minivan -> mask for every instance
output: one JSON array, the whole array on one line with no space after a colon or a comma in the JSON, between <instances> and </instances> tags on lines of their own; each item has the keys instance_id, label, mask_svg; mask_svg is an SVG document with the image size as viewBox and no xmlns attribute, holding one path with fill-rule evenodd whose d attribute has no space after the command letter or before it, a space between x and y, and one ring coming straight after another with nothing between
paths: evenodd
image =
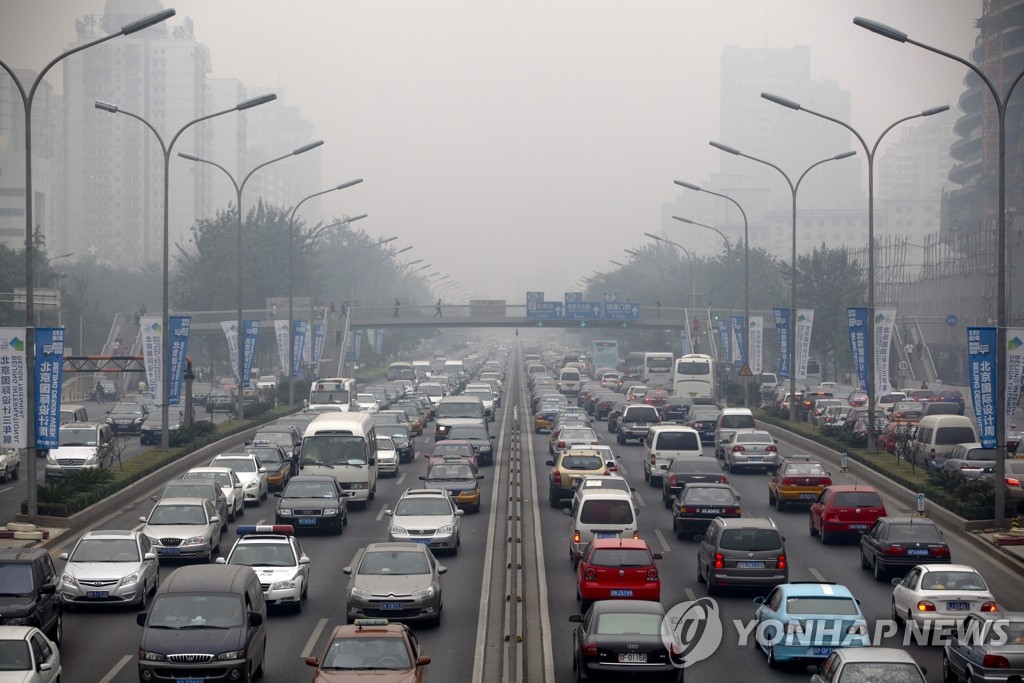
<instances>
[{"instance_id":1,"label":"minivan","mask_svg":"<svg viewBox=\"0 0 1024 683\"><path fill-rule=\"evenodd\" d=\"M648 429L647 435L643 440L643 459L644 477L653 487L661 484L663 473L675 458L683 456L703 456L703 450L699 434L694 428L678 425L654 425Z\"/></svg>"},{"instance_id":2,"label":"minivan","mask_svg":"<svg viewBox=\"0 0 1024 683\"><path fill-rule=\"evenodd\" d=\"M321 414L308 425L303 436L298 467L304 474L334 476L343 490L347 491L351 502L365 508L367 502L375 497L378 472L377 459L376 432L372 416L356 412L332 412Z\"/></svg>"},{"instance_id":3,"label":"minivan","mask_svg":"<svg viewBox=\"0 0 1024 683\"><path fill-rule=\"evenodd\" d=\"M0 580L2 587L0 598L0 625L35 626L59 646L62 638L62 614L63 604L58 595L59 576L47 550L43 548L2 548L0 552Z\"/></svg>"},{"instance_id":4,"label":"minivan","mask_svg":"<svg viewBox=\"0 0 1024 683\"><path fill-rule=\"evenodd\" d=\"M139 650L138 667L140 680L227 680L245 683L263 676L266 651L267 630L266 625L267 609L262 589L255 571L250 566L213 564L180 567L162 581L149 610L136 615L137 622L143 629Z\"/></svg>"},{"instance_id":5,"label":"minivan","mask_svg":"<svg viewBox=\"0 0 1024 683\"><path fill-rule=\"evenodd\" d=\"M569 552L574 568L578 565L584 548L594 538L638 538L637 521L637 513L631 492L616 490L602 490L584 495L578 505L573 508L563 508L563 514L571 517Z\"/></svg>"},{"instance_id":6,"label":"minivan","mask_svg":"<svg viewBox=\"0 0 1024 683\"><path fill-rule=\"evenodd\" d=\"M484 405L480 397L466 394L446 396L439 401L435 413L435 441L447 438L450 428L456 424L464 424L468 421L477 422L486 422L487 418Z\"/></svg>"},{"instance_id":7,"label":"minivan","mask_svg":"<svg viewBox=\"0 0 1024 683\"><path fill-rule=\"evenodd\" d=\"M789 581L789 567L783 538L772 519L751 517L729 518L717 517L710 524L697 550L698 581L707 583L708 595L715 593L719 588L728 586L770 588Z\"/></svg>"},{"instance_id":8,"label":"minivan","mask_svg":"<svg viewBox=\"0 0 1024 683\"><path fill-rule=\"evenodd\" d=\"M726 408L721 411L718 418L714 440L716 457L724 458L724 450L725 444L736 430L743 429L752 429L757 426L752 412L746 408Z\"/></svg>"},{"instance_id":9,"label":"minivan","mask_svg":"<svg viewBox=\"0 0 1024 683\"><path fill-rule=\"evenodd\" d=\"M60 409L60 425L79 422L88 422L87 410L84 406L72 404L63 404Z\"/></svg>"},{"instance_id":10,"label":"minivan","mask_svg":"<svg viewBox=\"0 0 1024 683\"><path fill-rule=\"evenodd\" d=\"M582 377L579 369L575 367L566 367L560 370L556 386L559 392L565 395L575 396L579 392L582 382Z\"/></svg>"},{"instance_id":11,"label":"minivan","mask_svg":"<svg viewBox=\"0 0 1024 683\"><path fill-rule=\"evenodd\" d=\"M913 457L915 464L932 469L942 469L947 458L957 444L978 442L978 435L973 423L969 418L959 415L929 415L922 418L919 422L913 445Z\"/></svg>"}]
</instances>

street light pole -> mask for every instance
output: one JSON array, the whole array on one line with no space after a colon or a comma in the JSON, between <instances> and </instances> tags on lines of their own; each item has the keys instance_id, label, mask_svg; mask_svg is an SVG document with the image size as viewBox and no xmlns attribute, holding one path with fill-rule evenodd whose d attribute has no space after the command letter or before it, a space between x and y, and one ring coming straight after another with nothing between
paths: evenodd
<instances>
[{"instance_id":1,"label":"street light pole","mask_svg":"<svg viewBox=\"0 0 1024 683\"><path fill-rule=\"evenodd\" d=\"M172 150L181 135L192 126L206 120L236 111L242 111L275 100L277 94L268 94L243 101L234 107L199 117L182 126L172 137L169 144L165 144L164 139L151 123L141 116L121 109L116 105L101 101L95 101L95 108L109 113L122 114L141 122L154 134L161 148L164 163L163 188L162 292L162 353L163 357L160 386L156 388L160 393L159 400L161 411L161 448L169 448L169 397L170 373L169 296L169 170Z\"/></svg>"},{"instance_id":2,"label":"street light pole","mask_svg":"<svg viewBox=\"0 0 1024 683\"><path fill-rule=\"evenodd\" d=\"M1007 257L1006 240L1006 116L1008 102L1014 90L1024 77L1024 70L1015 76L1002 97L991 79L975 65L964 58L909 38L907 34L885 25L862 17L858 17L853 20L856 25L898 42L908 43L952 60L968 68L981 79L991 94L998 114L998 204L997 227L997 331L996 376L999 382L1005 382L1007 375L1007 340L1006 261ZM1005 528L1005 501L1006 497L1005 464L1006 391L1004 387L995 397L997 434L996 463L993 474L995 498L995 525L997 529Z\"/></svg>"},{"instance_id":3,"label":"street light pole","mask_svg":"<svg viewBox=\"0 0 1024 683\"><path fill-rule=\"evenodd\" d=\"M35 423L35 393L34 379L35 357L33 319L34 315L34 291L33 268L34 264L33 215L34 204L32 162L32 107L37 90L49 70L61 60L86 49L120 36L132 34L167 20L176 14L175 9L166 9L122 26L120 30L71 48L52 59L42 68L27 90L10 66L0 60L0 67L9 74L22 100L24 114L25 154L25 250L26 287L25 394L25 435L27 466L27 514L30 522L37 521L37 469L35 447L36 434Z\"/></svg>"},{"instance_id":4,"label":"street light pole","mask_svg":"<svg viewBox=\"0 0 1024 683\"><path fill-rule=\"evenodd\" d=\"M868 327L867 334L869 349L867 357L868 430L873 434L875 427L874 415L875 409L875 330L875 250L874 227L874 159L882 139L894 128L901 123L917 118L927 117L947 111L949 107L945 105L935 107L898 119L885 129L870 148L863 136L850 125L843 121L804 107L798 103L770 93L762 92L761 97L772 102L797 111L801 111L837 124L851 132L861 144L867 158L868 174L868 201L869 205L868 218Z\"/></svg>"},{"instance_id":5,"label":"street light pole","mask_svg":"<svg viewBox=\"0 0 1024 683\"><path fill-rule=\"evenodd\" d=\"M620 275L614 275L594 270L594 274L603 277L615 277L619 280L623 287L628 301L632 300L627 279ZM609 259L609 262L617 266L622 270L626 270L629 266L613 259Z\"/></svg>"},{"instance_id":6,"label":"street light pole","mask_svg":"<svg viewBox=\"0 0 1024 683\"><path fill-rule=\"evenodd\" d=\"M646 255L636 250L624 248L624 252L636 258L647 260L654 264L657 269L659 274L660 285L659 292L660 290L659 301L665 298L666 290L666 281L663 269L658 261L652 257Z\"/></svg>"},{"instance_id":7,"label":"street light pole","mask_svg":"<svg viewBox=\"0 0 1024 683\"><path fill-rule=\"evenodd\" d=\"M749 334L749 225L745 211L738 201L727 195L715 192L696 185L677 180L675 184L697 191L701 191L724 199L735 205L740 212L744 223L744 316L743 327L745 336ZM749 368L749 338L745 338L742 362L744 367ZM744 377L744 406L749 407L749 377ZM711 146L718 146L716 142L711 142ZM728 250L728 239L726 241Z\"/></svg>"},{"instance_id":8,"label":"street light pole","mask_svg":"<svg viewBox=\"0 0 1024 683\"><path fill-rule=\"evenodd\" d=\"M294 388L295 370L294 347L293 281L294 221L296 213L303 203L310 199L335 191L344 189L361 183L364 179L355 179L307 196L297 203L290 214L289 223L289 239L287 275L289 336L288 349L288 367L286 371L289 387L289 405L294 405Z\"/></svg>"},{"instance_id":9,"label":"street light pole","mask_svg":"<svg viewBox=\"0 0 1024 683\"><path fill-rule=\"evenodd\" d=\"M45 269L45 267L54 261L61 259L68 258L74 255L74 252L70 252L62 254L47 259L42 265L41 270ZM57 272L57 298L59 304L60 296L60 280L64 273ZM58 304L58 327L61 327L60 314L60 307Z\"/></svg>"},{"instance_id":10,"label":"street light pole","mask_svg":"<svg viewBox=\"0 0 1024 683\"><path fill-rule=\"evenodd\" d=\"M196 162L205 163L221 170L230 180L236 191L237 225L237 287L238 313L236 339L237 355L237 417L244 420L244 349L242 344L244 337L242 297L242 270L243 266L242 251L242 195L245 185L255 172L275 162L307 152L324 144L323 140L319 140L300 147L287 154L276 157L258 165L246 174L241 183L237 182L232 174L223 166L215 162L203 159L189 154L179 153L180 157Z\"/></svg>"},{"instance_id":11,"label":"street light pole","mask_svg":"<svg viewBox=\"0 0 1024 683\"><path fill-rule=\"evenodd\" d=\"M690 250L671 240L649 233L645 232L644 235L659 242L667 243L681 250L687 256L689 267L689 278L691 286L691 303L696 308L695 282L693 256ZM685 305L684 307L684 315L685 313Z\"/></svg>"},{"instance_id":12,"label":"street light pole","mask_svg":"<svg viewBox=\"0 0 1024 683\"><path fill-rule=\"evenodd\" d=\"M722 231L715 227L701 223L682 217L673 215L672 218L687 224L693 225L711 230L719 234L723 239L727 253L730 252L730 240Z\"/></svg>"}]
</instances>

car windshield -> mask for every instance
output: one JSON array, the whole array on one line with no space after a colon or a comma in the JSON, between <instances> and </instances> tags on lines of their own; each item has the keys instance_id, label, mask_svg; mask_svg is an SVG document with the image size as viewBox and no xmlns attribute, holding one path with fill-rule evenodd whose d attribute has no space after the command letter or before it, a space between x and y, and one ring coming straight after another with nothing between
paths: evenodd
<instances>
[{"instance_id":1,"label":"car windshield","mask_svg":"<svg viewBox=\"0 0 1024 683\"><path fill-rule=\"evenodd\" d=\"M870 491L849 491L836 493L833 503L833 507L873 508L882 507L882 503L881 499L877 493Z\"/></svg>"},{"instance_id":2,"label":"car windshield","mask_svg":"<svg viewBox=\"0 0 1024 683\"><path fill-rule=\"evenodd\" d=\"M211 500L215 500L215 495L209 483L195 482L197 483L189 483L185 482L179 483L175 482L167 484L161 494L160 498L205 498Z\"/></svg>"},{"instance_id":3,"label":"car windshield","mask_svg":"<svg viewBox=\"0 0 1024 683\"><path fill-rule=\"evenodd\" d=\"M283 447L289 450L293 445L292 435L288 432L258 432L253 438L253 444L262 441L266 441Z\"/></svg>"},{"instance_id":4,"label":"car windshield","mask_svg":"<svg viewBox=\"0 0 1024 683\"><path fill-rule=\"evenodd\" d=\"M962 590L983 591L988 589L981 576L975 572L959 571L930 571L924 574L921 584L922 590Z\"/></svg>"},{"instance_id":5,"label":"car windshield","mask_svg":"<svg viewBox=\"0 0 1024 683\"><path fill-rule=\"evenodd\" d=\"M31 563L10 563L8 564L0 564L0 595L24 595L32 592L34 584Z\"/></svg>"},{"instance_id":6,"label":"car windshield","mask_svg":"<svg viewBox=\"0 0 1024 683\"><path fill-rule=\"evenodd\" d=\"M634 520L632 507L628 501L621 500L596 499L598 500L584 500L580 514L580 524L632 524Z\"/></svg>"},{"instance_id":7,"label":"car windshield","mask_svg":"<svg viewBox=\"0 0 1024 683\"><path fill-rule=\"evenodd\" d=\"M449 437L453 439L478 440L488 440L488 434L485 428L477 426L467 425L453 425L449 431Z\"/></svg>"},{"instance_id":8,"label":"car windshield","mask_svg":"<svg viewBox=\"0 0 1024 683\"><path fill-rule=\"evenodd\" d=\"M16 640L0 640L0 671L32 671L31 659L28 644L25 640L20 639ZM20 676L16 680L22 680Z\"/></svg>"},{"instance_id":9,"label":"car windshield","mask_svg":"<svg viewBox=\"0 0 1024 683\"><path fill-rule=\"evenodd\" d=\"M323 658L322 669L327 670L393 670L402 671L411 669L412 665L408 648L401 637L359 637L357 638L335 638Z\"/></svg>"},{"instance_id":10,"label":"car windshield","mask_svg":"<svg viewBox=\"0 0 1024 683\"><path fill-rule=\"evenodd\" d=\"M687 505L732 505L736 503L736 499L729 489L714 487L702 487L686 486L683 490L683 502Z\"/></svg>"},{"instance_id":11,"label":"car windshield","mask_svg":"<svg viewBox=\"0 0 1024 683\"><path fill-rule=\"evenodd\" d=\"M154 599L147 623L152 628L175 629L224 629L241 627L243 623L243 603L237 595L168 593L160 595Z\"/></svg>"},{"instance_id":12,"label":"car windshield","mask_svg":"<svg viewBox=\"0 0 1024 683\"><path fill-rule=\"evenodd\" d=\"M323 498L328 499L337 497L337 492L333 483L329 481L292 480L287 485L282 495L282 498Z\"/></svg>"},{"instance_id":13,"label":"car windshield","mask_svg":"<svg viewBox=\"0 0 1024 683\"><path fill-rule=\"evenodd\" d=\"M59 432L59 446L97 446L97 429L93 428L85 429L78 429L71 427L63 426Z\"/></svg>"},{"instance_id":14,"label":"car windshield","mask_svg":"<svg viewBox=\"0 0 1024 683\"><path fill-rule=\"evenodd\" d=\"M238 473L254 473L258 470L255 463L252 459L246 458L215 458L211 465L215 467L226 467L231 469Z\"/></svg>"},{"instance_id":15,"label":"car windshield","mask_svg":"<svg viewBox=\"0 0 1024 683\"><path fill-rule=\"evenodd\" d=\"M935 445L954 445L976 441L976 438L973 427L965 426L963 427L940 427L935 432Z\"/></svg>"},{"instance_id":16,"label":"car windshield","mask_svg":"<svg viewBox=\"0 0 1024 683\"><path fill-rule=\"evenodd\" d=\"M136 562L140 559L137 542L133 539L105 539L83 538L76 547L70 558L72 562Z\"/></svg>"},{"instance_id":17,"label":"car windshield","mask_svg":"<svg viewBox=\"0 0 1024 683\"><path fill-rule=\"evenodd\" d=\"M390 437L378 434L376 440L378 451L395 451L395 445L393 441Z\"/></svg>"},{"instance_id":18,"label":"car windshield","mask_svg":"<svg viewBox=\"0 0 1024 683\"><path fill-rule=\"evenodd\" d=\"M599 635L643 635L656 636L662 634L662 616L656 613L604 613L597 616L594 632Z\"/></svg>"},{"instance_id":19,"label":"car windshield","mask_svg":"<svg viewBox=\"0 0 1024 683\"><path fill-rule=\"evenodd\" d=\"M419 575L431 573L428 562L424 554L420 552L402 551L371 551L365 553L360 564L357 574L366 575Z\"/></svg>"},{"instance_id":20,"label":"car windshield","mask_svg":"<svg viewBox=\"0 0 1024 683\"><path fill-rule=\"evenodd\" d=\"M334 391L311 391L309 401L309 403L314 405L333 404L345 405L349 403L349 392L344 390L338 390Z\"/></svg>"},{"instance_id":21,"label":"car windshield","mask_svg":"<svg viewBox=\"0 0 1024 683\"><path fill-rule=\"evenodd\" d=\"M735 415L725 415L720 417L720 427L727 429L742 429L755 427L753 415L737 414Z\"/></svg>"},{"instance_id":22,"label":"car windshield","mask_svg":"<svg viewBox=\"0 0 1024 683\"><path fill-rule=\"evenodd\" d=\"M228 560L229 564L250 566L289 567L296 565L296 559L290 545L278 542L272 543L241 543L234 548Z\"/></svg>"},{"instance_id":23,"label":"car windshield","mask_svg":"<svg viewBox=\"0 0 1024 683\"><path fill-rule=\"evenodd\" d=\"M641 549L619 548L601 548L594 551L588 564L605 567L641 567L653 565L652 558L648 552Z\"/></svg>"},{"instance_id":24,"label":"car windshield","mask_svg":"<svg viewBox=\"0 0 1024 683\"><path fill-rule=\"evenodd\" d=\"M438 406L435 418L483 418L483 408L481 404L476 402L460 401L454 402L441 402Z\"/></svg>"},{"instance_id":25,"label":"car windshield","mask_svg":"<svg viewBox=\"0 0 1024 683\"><path fill-rule=\"evenodd\" d=\"M446 499L438 497L418 497L414 496L401 499L394 512L394 516L452 516L453 513L451 505Z\"/></svg>"},{"instance_id":26,"label":"car windshield","mask_svg":"<svg viewBox=\"0 0 1024 683\"><path fill-rule=\"evenodd\" d=\"M724 549L746 551L761 551L774 550L782 548L782 543L779 533L774 529L725 529L721 535L720 547Z\"/></svg>"},{"instance_id":27,"label":"car windshield","mask_svg":"<svg viewBox=\"0 0 1024 683\"><path fill-rule=\"evenodd\" d=\"M176 504L174 505L159 505L155 507L147 521L149 525L204 525L208 523L204 508L199 505L188 505Z\"/></svg>"},{"instance_id":28,"label":"car windshield","mask_svg":"<svg viewBox=\"0 0 1024 683\"><path fill-rule=\"evenodd\" d=\"M595 470L603 468L606 465L604 459L598 456L580 455L566 455L561 459L560 468L567 470Z\"/></svg>"},{"instance_id":29,"label":"car windshield","mask_svg":"<svg viewBox=\"0 0 1024 683\"><path fill-rule=\"evenodd\" d=\"M579 429L567 428L560 431L559 436L559 440L597 440L596 435L593 430L588 428L584 429Z\"/></svg>"},{"instance_id":30,"label":"car windshield","mask_svg":"<svg viewBox=\"0 0 1024 683\"><path fill-rule=\"evenodd\" d=\"M302 444L302 459L305 464L332 466L339 465L365 465L367 461L365 443L362 437L354 435L332 434L319 434L305 437Z\"/></svg>"},{"instance_id":31,"label":"car windshield","mask_svg":"<svg viewBox=\"0 0 1024 683\"><path fill-rule=\"evenodd\" d=\"M853 598L843 597L804 596L787 597L786 604L786 610L789 615L821 615L854 616L858 615L858 608Z\"/></svg>"},{"instance_id":32,"label":"car windshield","mask_svg":"<svg viewBox=\"0 0 1024 683\"><path fill-rule=\"evenodd\" d=\"M127 416L137 416L142 415L144 411L141 405L129 405L119 404L112 409L111 414L112 416L116 415Z\"/></svg>"},{"instance_id":33,"label":"car windshield","mask_svg":"<svg viewBox=\"0 0 1024 683\"><path fill-rule=\"evenodd\" d=\"M942 538L937 528L929 524L913 523L897 524L890 525L888 532L887 541L891 543L912 543L916 542L929 543L943 543Z\"/></svg>"},{"instance_id":34,"label":"car windshield","mask_svg":"<svg viewBox=\"0 0 1024 683\"><path fill-rule=\"evenodd\" d=\"M475 475L469 465L456 464L454 465L434 465L430 470L427 476L427 481L440 480L475 480Z\"/></svg>"},{"instance_id":35,"label":"car windshield","mask_svg":"<svg viewBox=\"0 0 1024 683\"><path fill-rule=\"evenodd\" d=\"M924 679L916 665L905 662L849 662L842 668L841 679L842 683L923 683Z\"/></svg>"}]
</instances>

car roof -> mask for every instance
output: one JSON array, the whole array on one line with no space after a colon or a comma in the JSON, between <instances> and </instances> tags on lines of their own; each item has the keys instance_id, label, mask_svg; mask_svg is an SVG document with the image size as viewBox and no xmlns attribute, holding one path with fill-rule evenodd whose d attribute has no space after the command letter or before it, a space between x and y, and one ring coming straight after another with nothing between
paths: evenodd
<instances>
[{"instance_id":1,"label":"car roof","mask_svg":"<svg viewBox=\"0 0 1024 683\"><path fill-rule=\"evenodd\" d=\"M839 657L848 662L886 663L885 662L918 664L909 653L899 648L879 647L847 647L845 648L837 648L835 651Z\"/></svg>"},{"instance_id":2,"label":"car roof","mask_svg":"<svg viewBox=\"0 0 1024 683\"><path fill-rule=\"evenodd\" d=\"M364 553L373 552L402 551L408 551L429 553L430 552L424 544L409 542L378 542L369 544L363 549Z\"/></svg>"},{"instance_id":3,"label":"car roof","mask_svg":"<svg viewBox=\"0 0 1024 683\"><path fill-rule=\"evenodd\" d=\"M728 528L749 528L772 529L777 529L775 522L770 518L754 517L730 518L718 517L715 521L719 522Z\"/></svg>"},{"instance_id":4,"label":"car roof","mask_svg":"<svg viewBox=\"0 0 1024 683\"><path fill-rule=\"evenodd\" d=\"M390 622L392 623L367 625L342 625L336 626L329 636L328 643L333 640L339 638L364 637L379 637L383 636L400 637L404 637L409 628L403 624Z\"/></svg>"},{"instance_id":5,"label":"car roof","mask_svg":"<svg viewBox=\"0 0 1024 683\"><path fill-rule=\"evenodd\" d=\"M196 497L169 497L167 498L162 498L154 504L157 506L184 505L196 505L205 507L203 503L209 503L208 499Z\"/></svg>"},{"instance_id":6,"label":"car roof","mask_svg":"<svg viewBox=\"0 0 1024 683\"><path fill-rule=\"evenodd\" d=\"M84 533L82 538L99 539L123 539L136 537L141 532L132 530L94 530Z\"/></svg>"},{"instance_id":7,"label":"car roof","mask_svg":"<svg viewBox=\"0 0 1024 683\"><path fill-rule=\"evenodd\" d=\"M846 586L827 582L816 582L809 581L805 582L793 582L779 585L785 596L826 597L844 597L853 599L853 594Z\"/></svg>"}]
</instances>

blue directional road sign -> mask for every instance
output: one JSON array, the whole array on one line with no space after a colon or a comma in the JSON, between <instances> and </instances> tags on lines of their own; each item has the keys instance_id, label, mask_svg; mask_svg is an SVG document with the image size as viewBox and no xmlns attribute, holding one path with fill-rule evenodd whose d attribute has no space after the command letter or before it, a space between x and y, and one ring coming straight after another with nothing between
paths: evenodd
<instances>
[{"instance_id":1,"label":"blue directional road sign","mask_svg":"<svg viewBox=\"0 0 1024 683\"><path fill-rule=\"evenodd\" d=\"M581 302L583 301L583 292L564 292L564 300L566 304Z\"/></svg>"},{"instance_id":2,"label":"blue directional road sign","mask_svg":"<svg viewBox=\"0 0 1024 683\"><path fill-rule=\"evenodd\" d=\"M626 321L633 320L639 320L640 314L640 305L635 303L604 303L604 318L608 320L622 320Z\"/></svg>"},{"instance_id":3,"label":"blue directional road sign","mask_svg":"<svg viewBox=\"0 0 1024 683\"><path fill-rule=\"evenodd\" d=\"M602 310L600 302L581 302L570 302L566 303L565 314L565 318L569 320L595 320L600 319Z\"/></svg>"},{"instance_id":4,"label":"blue directional road sign","mask_svg":"<svg viewBox=\"0 0 1024 683\"><path fill-rule=\"evenodd\" d=\"M527 310L527 317L531 319L542 320L562 320L564 307L562 302L539 301L535 303L535 308Z\"/></svg>"}]
</instances>

